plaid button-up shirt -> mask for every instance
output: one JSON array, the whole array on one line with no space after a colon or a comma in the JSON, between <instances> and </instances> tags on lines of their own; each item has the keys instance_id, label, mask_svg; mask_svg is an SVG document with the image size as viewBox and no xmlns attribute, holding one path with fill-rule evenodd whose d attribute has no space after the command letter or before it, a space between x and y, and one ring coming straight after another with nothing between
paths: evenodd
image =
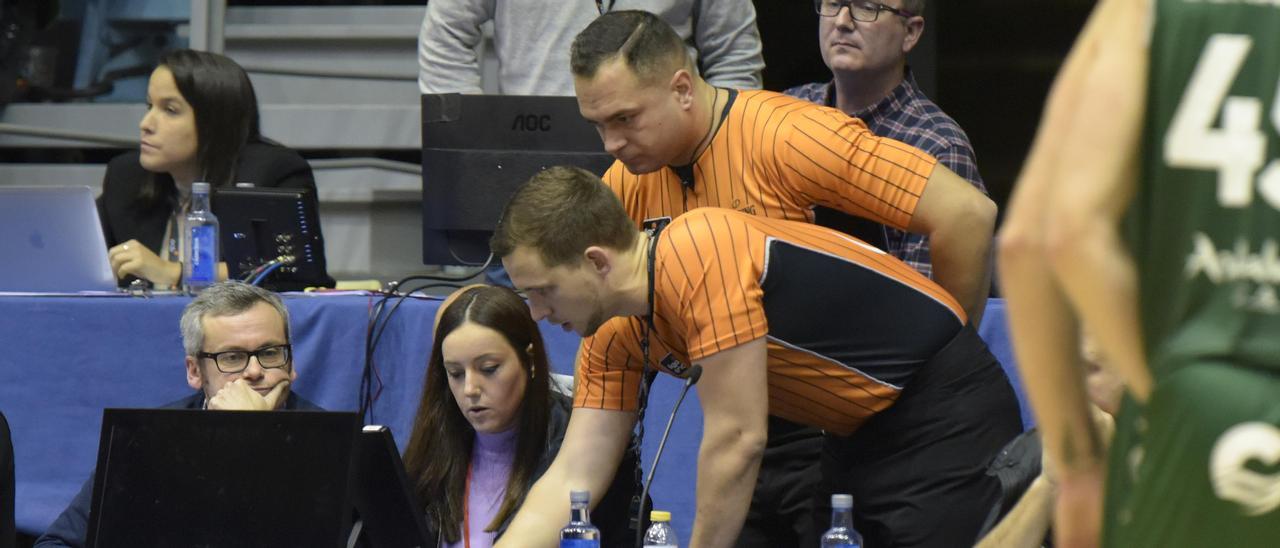
<instances>
[{"instance_id":1,"label":"plaid button-up shirt","mask_svg":"<svg viewBox=\"0 0 1280 548\"><path fill-rule=\"evenodd\" d=\"M895 139L924 150L986 194L987 192L976 165L975 156L967 136L957 123L921 92L908 68L904 80L889 95L876 104L850 115L864 121L875 135ZM932 278L932 270L928 237L909 233L889 227L883 227L887 252L909 264L923 274ZM786 94L835 108L835 95L834 82L809 84L785 90Z\"/></svg>"}]
</instances>

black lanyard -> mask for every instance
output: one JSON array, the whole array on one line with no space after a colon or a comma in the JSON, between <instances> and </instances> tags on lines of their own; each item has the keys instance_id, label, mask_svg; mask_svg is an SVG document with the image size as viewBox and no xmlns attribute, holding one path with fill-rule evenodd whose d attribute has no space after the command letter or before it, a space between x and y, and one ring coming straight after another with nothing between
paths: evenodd
<instances>
[{"instance_id":1,"label":"black lanyard","mask_svg":"<svg viewBox=\"0 0 1280 548\"><path fill-rule=\"evenodd\" d=\"M649 241L647 263L647 275L648 287L647 291L648 309L642 336L640 344L643 356L643 376L647 378L648 382L642 383L640 395L641 417L643 417L643 409L647 402L647 389L652 380L649 369L649 342L650 334L655 328L654 322L655 302L655 275L656 251L659 235L669 222L670 218L647 219L644 223L647 227L645 231L649 236Z\"/></svg>"},{"instance_id":2,"label":"black lanyard","mask_svg":"<svg viewBox=\"0 0 1280 548\"><path fill-rule=\"evenodd\" d=\"M650 370L650 335L654 328L654 320L655 302L654 293L656 250L659 234L670 219L655 220L652 229L645 230L650 236L647 261L648 295L648 314L645 316L640 343L642 354L642 376L638 392L637 426L634 446L636 456L635 477L636 493L631 500L631 516L643 514L639 511L643 501L639 499L643 482L642 461L640 451L644 434L644 421L650 388L658 373L657 368ZM641 528L641 522L632 522L632 527L637 529Z\"/></svg>"},{"instance_id":3,"label":"black lanyard","mask_svg":"<svg viewBox=\"0 0 1280 548\"><path fill-rule=\"evenodd\" d=\"M605 3L605 0L595 0L595 4L597 5L598 12L602 15L608 12L612 9L615 0L608 0L607 6Z\"/></svg>"}]
</instances>

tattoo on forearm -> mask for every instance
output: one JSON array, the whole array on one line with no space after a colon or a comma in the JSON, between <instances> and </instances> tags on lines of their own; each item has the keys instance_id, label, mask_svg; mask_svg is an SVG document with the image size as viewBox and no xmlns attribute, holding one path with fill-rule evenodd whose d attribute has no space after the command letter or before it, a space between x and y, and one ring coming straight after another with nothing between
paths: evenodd
<instances>
[{"instance_id":1,"label":"tattoo on forearm","mask_svg":"<svg viewBox=\"0 0 1280 548\"><path fill-rule=\"evenodd\" d=\"M1061 465L1063 470L1078 470L1083 467L1098 463L1105 457L1104 445L1097 431L1092 424L1086 407L1082 422L1067 424L1061 441L1062 455ZM1079 436L1080 432L1079 426L1083 425L1084 436Z\"/></svg>"}]
</instances>

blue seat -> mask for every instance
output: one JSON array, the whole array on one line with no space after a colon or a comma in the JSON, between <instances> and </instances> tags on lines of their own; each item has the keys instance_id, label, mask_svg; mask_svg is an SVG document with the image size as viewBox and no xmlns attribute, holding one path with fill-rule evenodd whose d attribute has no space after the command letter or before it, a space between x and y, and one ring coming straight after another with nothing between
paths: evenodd
<instances>
[{"instance_id":1,"label":"blue seat","mask_svg":"<svg viewBox=\"0 0 1280 548\"><path fill-rule=\"evenodd\" d=\"M1003 298L991 298L988 302L982 323L979 327L979 334L986 343L993 354L999 361L1006 373L1018 399L1024 430L1032 428L1036 423L1024 389L1009 334L1006 304Z\"/></svg>"}]
</instances>

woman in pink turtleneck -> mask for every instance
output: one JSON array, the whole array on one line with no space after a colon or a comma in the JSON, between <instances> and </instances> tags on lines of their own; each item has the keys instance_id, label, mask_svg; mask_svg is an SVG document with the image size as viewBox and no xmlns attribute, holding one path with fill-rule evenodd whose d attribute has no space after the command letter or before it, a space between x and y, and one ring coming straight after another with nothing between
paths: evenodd
<instances>
[{"instance_id":1,"label":"woman in pink turtleneck","mask_svg":"<svg viewBox=\"0 0 1280 548\"><path fill-rule=\"evenodd\" d=\"M404 457L407 473L441 547L488 548L501 535L535 481L549 466L562 441L572 404L567 396L552 391L548 362L539 331L524 300L507 288L488 286L468 286L456 292L440 305L422 399ZM591 516L610 546L633 538L627 528L630 498L637 490L626 474L620 473ZM626 459L623 466L634 466L634 459Z\"/></svg>"}]
</instances>

